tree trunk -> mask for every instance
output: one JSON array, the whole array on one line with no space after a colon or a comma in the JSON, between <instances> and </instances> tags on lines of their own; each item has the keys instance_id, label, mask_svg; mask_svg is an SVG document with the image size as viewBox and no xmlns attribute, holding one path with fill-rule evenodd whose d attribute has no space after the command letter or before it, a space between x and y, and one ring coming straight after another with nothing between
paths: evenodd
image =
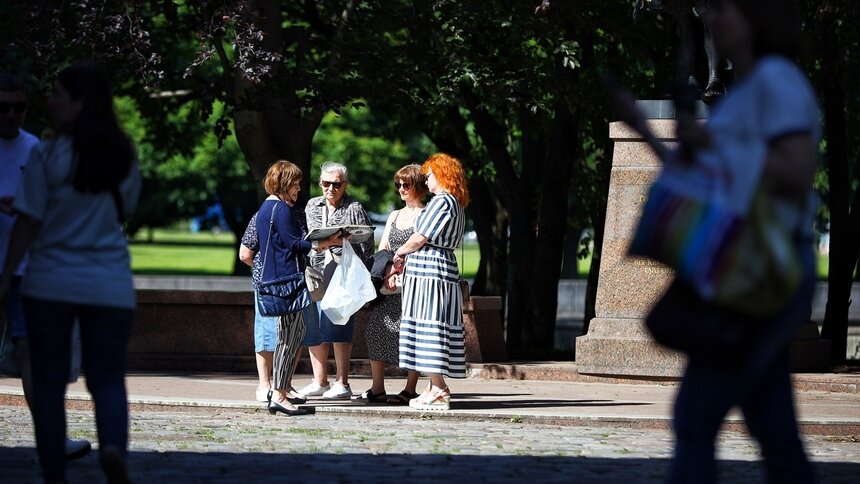
<instances>
[{"instance_id":1,"label":"tree trunk","mask_svg":"<svg viewBox=\"0 0 860 484\"><path fill-rule=\"evenodd\" d=\"M471 290L471 294L487 296L492 295L505 297L508 257L507 250L508 214L501 198L496 195L500 189L495 181L476 176L471 176L469 182L469 187L471 202L469 209L472 219L478 239L480 258L479 266ZM472 147L466 129L466 123L457 109L451 109L446 114L444 123L428 134L439 149L461 160L465 168L474 173L480 173L484 167L482 162L477 160L471 155Z\"/></svg>"},{"instance_id":2,"label":"tree trunk","mask_svg":"<svg viewBox=\"0 0 860 484\"><path fill-rule=\"evenodd\" d=\"M829 193L830 223L830 250L828 296L821 337L831 340L831 360L835 365L846 360L847 339L847 323L851 288L853 281L853 269L857 265L860 224L860 202L856 197L853 215L850 205L851 185L845 114L843 75L840 45L834 16L828 16L827 21L822 23L823 41L822 65L825 88L823 93L825 108L825 132L827 140L827 171L830 187Z\"/></svg>"},{"instance_id":3,"label":"tree trunk","mask_svg":"<svg viewBox=\"0 0 860 484\"><path fill-rule=\"evenodd\" d=\"M472 197L471 213L480 213L481 215L472 217L479 243L480 261L477 273L471 291L473 295L490 296L505 296L508 258L508 216L507 211L498 197L491 195L486 182L479 180L475 183L470 182L470 193Z\"/></svg>"},{"instance_id":4,"label":"tree trunk","mask_svg":"<svg viewBox=\"0 0 860 484\"><path fill-rule=\"evenodd\" d=\"M604 234L610 175L611 177L613 143L607 138L599 166L599 196L592 208L593 212L594 230L592 257L586 291L586 298L584 310L584 317L583 334L587 333L591 321L596 315L596 305L597 289L599 281L599 272L602 256L602 246Z\"/></svg>"},{"instance_id":5,"label":"tree trunk","mask_svg":"<svg viewBox=\"0 0 860 484\"><path fill-rule=\"evenodd\" d=\"M533 180L540 195L536 223L537 231L534 250L535 254L531 290L532 295L531 322L524 346L547 356L554 351L554 335L557 316L558 296L558 284L561 272L565 237L567 233L567 220L570 180L575 159L579 151L575 144L578 139L577 120L564 106L557 106L555 117L549 129L544 132L545 150L540 171Z\"/></svg>"}]
</instances>

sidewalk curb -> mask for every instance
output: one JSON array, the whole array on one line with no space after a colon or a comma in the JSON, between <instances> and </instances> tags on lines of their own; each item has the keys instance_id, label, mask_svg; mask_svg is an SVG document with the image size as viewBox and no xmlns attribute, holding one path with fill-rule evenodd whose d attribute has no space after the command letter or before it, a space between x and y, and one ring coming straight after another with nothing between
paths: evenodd
<instances>
[{"instance_id":1,"label":"sidewalk curb","mask_svg":"<svg viewBox=\"0 0 860 484\"><path fill-rule=\"evenodd\" d=\"M582 416L536 415L496 412L487 412L470 410L441 412L425 413L409 410L404 407L367 406L357 405L314 405L318 400L298 407L312 410L311 415L316 414L331 416L362 416L402 420L407 419L458 421L484 421L500 423L505 422L515 425L581 426L646 430L671 430L672 419L668 416ZM263 403L242 401L196 400L129 396L129 410L133 412L165 412L221 414L226 413L245 413L267 415L267 411ZM860 422L834 421L808 421L800 420L798 424L801 432L806 435L833 436L860 436ZM93 411L92 399L87 395L66 395L66 410ZM26 406L23 392L0 392L0 406ZM727 416L722 427L724 431L747 433L746 427L739 416Z\"/></svg>"},{"instance_id":2,"label":"sidewalk curb","mask_svg":"<svg viewBox=\"0 0 860 484\"><path fill-rule=\"evenodd\" d=\"M658 385L677 386L680 382L679 378L648 377L612 375L592 375L579 373L577 365L573 362L566 363L548 362L543 363L527 362L511 362L507 363L467 363L467 373L469 378L512 380L553 381L588 383L626 384ZM793 387L798 391L815 391L839 393L860 393L860 373L792 373Z\"/></svg>"}]
</instances>

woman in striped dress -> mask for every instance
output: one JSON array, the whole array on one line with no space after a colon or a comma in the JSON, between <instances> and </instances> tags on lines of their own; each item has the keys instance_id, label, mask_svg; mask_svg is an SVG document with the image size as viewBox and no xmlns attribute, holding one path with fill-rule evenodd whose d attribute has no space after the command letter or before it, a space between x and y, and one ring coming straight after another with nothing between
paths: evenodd
<instances>
[{"instance_id":1,"label":"woman in striped dress","mask_svg":"<svg viewBox=\"0 0 860 484\"><path fill-rule=\"evenodd\" d=\"M399 343L399 367L429 374L430 382L426 390L410 402L410 407L421 410L449 410L451 395L443 377L465 378L465 350L462 313L463 299L459 284L459 270L453 250L462 244L465 222L464 210L469 200L464 171L459 161L446 154L438 153L431 156L424 162L421 172L426 175L428 187L435 195L416 220L415 233L395 253L394 260L395 268L405 267L402 294L402 312Z\"/></svg>"}]
</instances>

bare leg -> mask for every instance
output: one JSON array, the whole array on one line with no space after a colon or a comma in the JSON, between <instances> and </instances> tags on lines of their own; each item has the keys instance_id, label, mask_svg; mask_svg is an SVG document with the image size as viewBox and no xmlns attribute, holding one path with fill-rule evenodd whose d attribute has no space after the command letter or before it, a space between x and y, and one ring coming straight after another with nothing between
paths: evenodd
<instances>
[{"instance_id":1,"label":"bare leg","mask_svg":"<svg viewBox=\"0 0 860 484\"><path fill-rule=\"evenodd\" d=\"M416 371L410 371L408 372L406 385L404 389L406 391L410 394L415 394L418 381L419 377L419 373Z\"/></svg>"},{"instance_id":2,"label":"bare leg","mask_svg":"<svg viewBox=\"0 0 860 484\"><path fill-rule=\"evenodd\" d=\"M257 368L259 381L258 386L259 389L268 389L272 387L272 377L274 352L263 351L265 352L257 352L255 355L256 364Z\"/></svg>"},{"instance_id":3,"label":"bare leg","mask_svg":"<svg viewBox=\"0 0 860 484\"><path fill-rule=\"evenodd\" d=\"M371 366L372 380L373 381L371 391L374 395L385 393L385 384L384 377L385 363L381 361L371 360L370 362Z\"/></svg>"},{"instance_id":4,"label":"bare leg","mask_svg":"<svg viewBox=\"0 0 860 484\"><path fill-rule=\"evenodd\" d=\"M320 386L328 386L328 369L329 343L322 343L320 345L308 348L313 371L314 379Z\"/></svg>"},{"instance_id":5,"label":"bare leg","mask_svg":"<svg viewBox=\"0 0 860 484\"><path fill-rule=\"evenodd\" d=\"M352 343L333 343L337 374L336 376L337 382L341 383L344 387L349 387L349 376L351 357Z\"/></svg>"},{"instance_id":6,"label":"bare leg","mask_svg":"<svg viewBox=\"0 0 860 484\"><path fill-rule=\"evenodd\" d=\"M724 95L726 91L724 84L720 79L719 70L722 62L715 48L713 34L707 22L703 22L704 28L704 47L708 60L708 64L709 76L707 85L702 95L703 102L710 104L717 100L720 96ZM704 1L697 0L697 8L707 9Z\"/></svg>"},{"instance_id":7,"label":"bare leg","mask_svg":"<svg viewBox=\"0 0 860 484\"><path fill-rule=\"evenodd\" d=\"M28 407L32 407L32 393L33 389L32 382L32 371L30 359L29 341L25 338L19 338L16 343L19 352L20 360L20 366L22 385L24 394Z\"/></svg>"},{"instance_id":8,"label":"bare leg","mask_svg":"<svg viewBox=\"0 0 860 484\"><path fill-rule=\"evenodd\" d=\"M447 389L447 386L442 375L443 374L430 374L431 385L441 390Z\"/></svg>"}]
</instances>

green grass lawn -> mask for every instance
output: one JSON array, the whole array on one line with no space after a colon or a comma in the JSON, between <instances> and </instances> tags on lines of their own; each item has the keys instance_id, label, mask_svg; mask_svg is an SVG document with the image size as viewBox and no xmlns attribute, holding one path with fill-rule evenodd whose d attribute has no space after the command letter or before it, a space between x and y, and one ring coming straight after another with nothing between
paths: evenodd
<instances>
[{"instance_id":1,"label":"green grass lawn","mask_svg":"<svg viewBox=\"0 0 860 484\"><path fill-rule=\"evenodd\" d=\"M233 235L228 233L214 234L207 232L193 233L178 230L158 229L153 232L151 242L148 234L142 233L131 239L130 248L133 273L144 275L230 275L233 269L234 261L238 256L238 246ZM479 250L477 244L469 244L455 252L464 278L474 278L479 262Z\"/></svg>"},{"instance_id":2,"label":"green grass lawn","mask_svg":"<svg viewBox=\"0 0 860 484\"><path fill-rule=\"evenodd\" d=\"M148 238L148 234L141 233L131 240L130 249L132 260L132 269L135 274L180 275L230 275L237 256L237 244L233 235L229 233L214 234L210 232L192 233L180 230L156 229L152 235L152 242ZM477 244L468 244L455 252L464 278L470 279L475 277L479 261L479 250ZM826 279L828 275L828 256L818 254L818 274L821 279ZM591 261L591 255L578 261L579 277L587 277Z\"/></svg>"},{"instance_id":3,"label":"green grass lawn","mask_svg":"<svg viewBox=\"0 0 860 484\"><path fill-rule=\"evenodd\" d=\"M132 269L135 274L182 275L228 275L232 273L234 261L238 256L237 246L234 236L229 233L214 234L210 232L191 233L186 231L159 229L154 231L152 241L148 241L148 234L140 234L131 240L130 247Z\"/></svg>"}]
</instances>

